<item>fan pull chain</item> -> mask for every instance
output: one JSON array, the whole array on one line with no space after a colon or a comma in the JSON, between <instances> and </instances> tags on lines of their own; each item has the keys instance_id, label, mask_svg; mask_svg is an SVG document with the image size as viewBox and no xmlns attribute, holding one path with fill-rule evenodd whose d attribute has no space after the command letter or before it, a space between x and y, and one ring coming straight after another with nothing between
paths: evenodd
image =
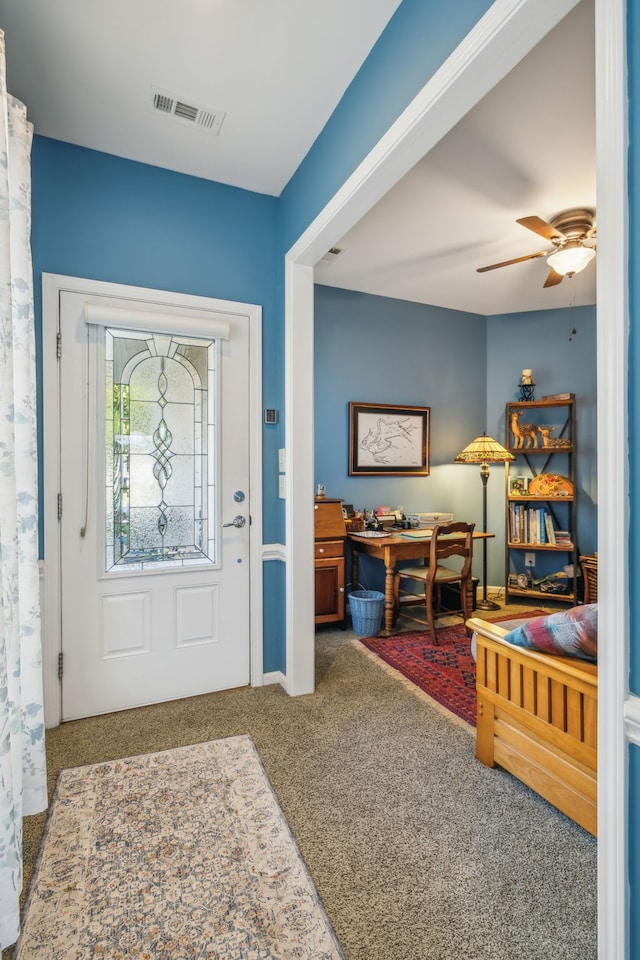
<instances>
[{"instance_id":1,"label":"fan pull chain","mask_svg":"<svg viewBox=\"0 0 640 960\"><path fill-rule=\"evenodd\" d=\"M568 278L569 284L569 308L571 312L575 304L575 289L573 280L574 280L573 276ZM572 323L571 328L569 335L569 342L572 342L573 337L577 335L577 331L576 327Z\"/></svg>"}]
</instances>

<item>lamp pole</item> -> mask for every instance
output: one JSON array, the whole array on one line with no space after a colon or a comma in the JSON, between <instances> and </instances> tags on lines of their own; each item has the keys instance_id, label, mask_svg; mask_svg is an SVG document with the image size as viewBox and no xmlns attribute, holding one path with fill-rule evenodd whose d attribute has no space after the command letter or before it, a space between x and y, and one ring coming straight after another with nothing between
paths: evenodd
<instances>
[{"instance_id":1,"label":"lamp pole","mask_svg":"<svg viewBox=\"0 0 640 960\"><path fill-rule=\"evenodd\" d=\"M487 574L487 485L490 473L488 464L515 460L514 455L494 439L485 433L473 441L458 454L454 462L472 464L480 464L480 474L483 487L483 531L485 535L482 542L483 552L483 598L476 601L476 608L483 610L500 610L500 605L488 599Z\"/></svg>"},{"instance_id":2,"label":"lamp pole","mask_svg":"<svg viewBox=\"0 0 640 960\"><path fill-rule=\"evenodd\" d=\"M476 600L476 608L483 610L496 610L500 609L498 604L488 599L487 572L487 540L485 536L482 543L483 549L483 600ZM488 464L486 461L481 464L480 474L483 487L483 533L487 534L487 485L490 473Z\"/></svg>"}]
</instances>

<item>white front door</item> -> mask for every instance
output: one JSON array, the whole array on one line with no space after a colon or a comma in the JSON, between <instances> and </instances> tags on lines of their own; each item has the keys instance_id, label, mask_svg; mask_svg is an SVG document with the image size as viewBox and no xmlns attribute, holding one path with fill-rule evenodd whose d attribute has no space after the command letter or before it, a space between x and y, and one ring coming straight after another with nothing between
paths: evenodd
<instances>
[{"instance_id":1,"label":"white front door","mask_svg":"<svg viewBox=\"0 0 640 960\"><path fill-rule=\"evenodd\" d=\"M61 354L59 364L62 683L62 719L72 719L244 685L250 681L249 533L249 318L231 314L201 318L195 311L159 310L155 304L62 291L60 303Z\"/></svg>"}]
</instances>

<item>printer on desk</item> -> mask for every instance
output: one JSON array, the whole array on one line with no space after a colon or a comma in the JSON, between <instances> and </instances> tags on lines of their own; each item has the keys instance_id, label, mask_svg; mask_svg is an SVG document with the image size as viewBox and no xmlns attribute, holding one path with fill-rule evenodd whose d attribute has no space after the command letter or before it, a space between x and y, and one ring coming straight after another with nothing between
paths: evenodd
<instances>
[{"instance_id":1,"label":"printer on desk","mask_svg":"<svg viewBox=\"0 0 640 960\"><path fill-rule=\"evenodd\" d=\"M421 512L419 513L410 513L406 514L406 518L413 529L431 529L437 525L449 523L453 522L453 514L440 512Z\"/></svg>"}]
</instances>

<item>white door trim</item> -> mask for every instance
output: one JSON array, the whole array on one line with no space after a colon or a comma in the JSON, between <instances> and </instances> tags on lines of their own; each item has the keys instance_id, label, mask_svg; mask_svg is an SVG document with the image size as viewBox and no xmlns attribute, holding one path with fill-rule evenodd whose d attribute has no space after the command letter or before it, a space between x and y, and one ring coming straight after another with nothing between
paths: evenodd
<instances>
[{"instance_id":1,"label":"white door trim","mask_svg":"<svg viewBox=\"0 0 640 960\"><path fill-rule=\"evenodd\" d=\"M159 306L247 316L249 320L250 354L250 477L252 534L250 540L250 650L252 687L263 684L262 507L262 311L260 306L191 295L44 273L42 277L43 297L43 472L44 532L43 675L44 679L45 723L47 727L59 725L61 718L60 684L58 678L58 655L61 650L60 545L60 527L57 517L57 500L60 489L60 437L58 369L56 354L56 337L59 326L60 292L65 291L90 295L100 295L148 301Z\"/></svg>"},{"instance_id":2,"label":"white door trim","mask_svg":"<svg viewBox=\"0 0 640 960\"><path fill-rule=\"evenodd\" d=\"M605 638L599 658L598 817L598 883L599 923L598 956L604 960L624 960L627 956L629 905L628 880L627 758L628 744L625 739L625 719L629 663L629 597L628 362L629 309L628 298L628 151L626 0L595 0L597 192L598 227L601 239L597 261L597 364L598 386L597 422L598 468L599 633Z\"/></svg>"},{"instance_id":3,"label":"white door trim","mask_svg":"<svg viewBox=\"0 0 640 960\"><path fill-rule=\"evenodd\" d=\"M308 425L314 422L313 387L313 265L487 92L577 3L573 0L497 0L490 9L285 255L286 534L287 550L287 691L294 695L312 692L314 685L314 606L312 560L313 446ZM626 271L627 256L626 81L625 0L596 0L596 116L598 135L598 222L606 225L598 256L598 327L599 551L603 573L600 608L600 632L607 638L601 671L599 824L599 956L604 960L622 960L626 957L627 865L624 702L628 653L627 533L628 517L626 469L619 469L620 455L628 449L626 381L628 313Z\"/></svg>"}]
</instances>

